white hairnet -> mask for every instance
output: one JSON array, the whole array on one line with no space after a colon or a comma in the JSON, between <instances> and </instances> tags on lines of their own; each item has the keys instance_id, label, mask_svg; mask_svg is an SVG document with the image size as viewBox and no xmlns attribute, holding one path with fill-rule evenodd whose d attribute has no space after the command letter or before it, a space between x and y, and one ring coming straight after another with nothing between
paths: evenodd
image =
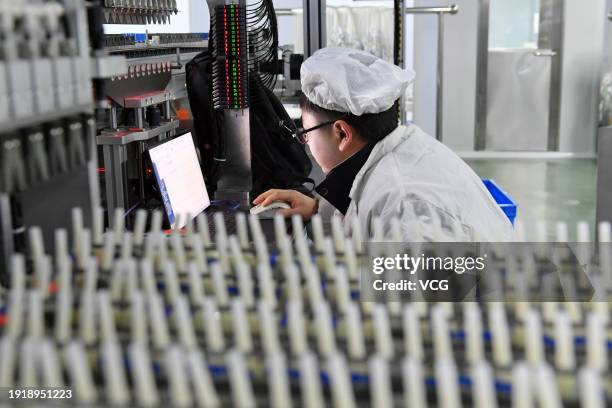
<instances>
[{"instance_id":1,"label":"white hairnet","mask_svg":"<svg viewBox=\"0 0 612 408\"><path fill-rule=\"evenodd\" d=\"M409 83L414 79L415 73L411 70L404 70L382 59L360 50L330 47L321 49L305 60L301 67L301 84L304 95L313 103L320 107L331 110L351 113L358 116L368 113L379 113L390 109L398 98L403 95Z\"/></svg>"}]
</instances>

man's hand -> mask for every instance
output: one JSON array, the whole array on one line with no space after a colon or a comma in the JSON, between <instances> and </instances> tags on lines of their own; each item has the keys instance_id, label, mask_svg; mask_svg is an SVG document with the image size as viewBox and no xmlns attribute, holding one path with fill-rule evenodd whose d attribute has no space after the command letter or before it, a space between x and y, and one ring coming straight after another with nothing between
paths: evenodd
<instances>
[{"instance_id":1,"label":"man's hand","mask_svg":"<svg viewBox=\"0 0 612 408\"><path fill-rule=\"evenodd\" d=\"M283 201L289 204L291 208L278 210L278 213L286 217L288 217L294 214L298 214L305 220L309 220L315 213L317 205L316 204L316 200L294 190L283 190L273 189L265 192L258 196L253 202L253 204L267 206L276 201Z\"/></svg>"}]
</instances>

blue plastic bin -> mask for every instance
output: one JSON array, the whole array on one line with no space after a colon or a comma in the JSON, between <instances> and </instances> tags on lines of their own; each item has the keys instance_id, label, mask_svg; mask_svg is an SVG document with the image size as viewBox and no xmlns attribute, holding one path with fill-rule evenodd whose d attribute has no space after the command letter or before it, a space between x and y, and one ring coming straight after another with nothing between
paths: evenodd
<instances>
[{"instance_id":1,"label":"blue plastic bin","mask_svg":"<svg viewBox=\"0 0 612 408\"><path fill-rule=\"evenodd\" d=\"M509 219L513 226L516 217L517 211L517 205L506 192L501 189L493 180L487 179L482 179L483 182L490 193L502 210L506 215Z\"/></svg>"}]
</instances>

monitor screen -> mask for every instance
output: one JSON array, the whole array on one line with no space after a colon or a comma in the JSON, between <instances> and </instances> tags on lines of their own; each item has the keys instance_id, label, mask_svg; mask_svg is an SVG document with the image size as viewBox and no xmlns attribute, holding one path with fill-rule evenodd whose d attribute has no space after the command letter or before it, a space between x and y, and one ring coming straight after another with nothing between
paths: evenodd
<instances>
[{"instance_id":1,"label":"monitor screen","mask_svg":"<svg viewBox=\"0 0 612 408\"><path fill-rule=\"evenodd\" d=\"M186 226L188 214L192 219L206 209L210 204L209 198L197 156L191 133L188 133L150 149L149 153L168 220L172 228L180 228Z\"/></svg>"}]
</instances>

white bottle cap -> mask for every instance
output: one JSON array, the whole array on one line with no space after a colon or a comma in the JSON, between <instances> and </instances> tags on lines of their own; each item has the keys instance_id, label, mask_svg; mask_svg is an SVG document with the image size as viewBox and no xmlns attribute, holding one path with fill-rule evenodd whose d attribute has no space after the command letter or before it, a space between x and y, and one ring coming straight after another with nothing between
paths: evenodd
<instances>
[{"instance_id":1,"label":"white bottle cap","mask_svg":"<svg viewBox=\"0 0 612 408\"><path fill-rule=\"evenodd\" d=\"M329 356L327 363L327 373L330 379L330 386L333 399L334 407L339 408L352 408L357 407L351 383L350 374L344 356L339 353L335 352Z\"/></svg>"},{"instance_id":2,"label":"white bottle cap","mask_svg":"<svg viewBox=\"0 0 612 408\"><path fill-rule=\"evenodd\" d=\"M200 351L196 349L188 352L185 356L187 360L188 367L193 386L193 390L195 397L196 404L198 407L209 408L217 408L221 406L218 396L209 372L207 364Z\"/></svg>"},{"instance_id":3,"label":"white bottle cap","mask_svg":"<svg viewBox=\"0 0 612 408\"><path fill-rule=\"evenodd\" d=\"M317 359L313 353L309 352L303 352L299 358L300 376L300 384L302 400L302 406L305 408L317 408L325 406L320 379L320 374Z\"/></svg>"},{"instance_id":4,"label":"white bottle cap","mask_svg":"<svg viewBox=\"0 0 612 408\"><path fill-rule=\"evenodd\" d=\"M279 351L268 354L266 363L269 374L269 393L271 396L271 406L274 408L288 408L292 407L292 403L291 392L289 386L289 381L287 373L287 366L284 354L280 351Z\"/></svg>"},{"instance_id":5,"label":"white bottle cap","mask_svg":"<svg viewBox=\"0 0 612 408\"><path fill-rule=\"evenodd\" d=\"M256 408L257 405L249 375L245 362L241 354L237 350L233 350L227 353L226 358L229 374L230 384L234 406L244 408Z\"/></svg>"},{"instance_id":6,"label":"white bottle cap","mask_svg":"<svg viewBox=\"0 0 612 408\"><path fill-rule=\"evenodd\" d=\"M373 327L374 333L375 346L378 354L388 359L392 359L394 356L393 337L388 313L385 304L377 303L372 312Z\"/></svg>"},{"instance_id":7,"label":"white bottle cap","mask_svg":"<svg viewBox=\"0 0 612 408\"><path fill-rule=\"evenodd\" d=\"M168 375L170 404L171 406L180 408L185 407L190 407L193 405L193 401L188 379L186 374L184 353L180 347L173 345L166 350L165 357L165 365Z\"/></svg>"},{"instance_id":8,"label":"white bottle cap","mask_svg":"<svg viewBox=\"0 0 612 408\"><path fill-rule=\"evenodd\" d=\"M121 348L115 341L106 341L101 344L102 357L104 362L102 365L106 395L106 400L112 405L127 405L130 401L129 387L126 378Z\"/></svg>"},{"instance_id":9,"label":"white bottle cap","mask_svg":"<svg viewBox=\"0 0 612 408\"><path fill-rule=\"evenodd\" d=\"M225 342L223 330L221 323L221 316L216 303L213 299L206 299L204 302L203 312L206 331L206 339L207 349L213 352L221 352L225 350Z\"/></svg>"},{"instance_id":10,"label":"white bottle cap","mask_svg":"<svg viewBox=\"0 0 612 408\"><path fill-rule=\"evenodd\" d=\"M369 359L369 370L371 406L375 408L382 407L394 408L393 393L391 386L391 379L389 373L389 369L386 357L375 355Z\"/></svg>"},{"instance_id":11,"label":"white bottle cap","mask_svg":"<svg viewBox=\"0 0 612 408\"><path fill-rule=\"evenodd\" d=\"M426 397L425 382L423 376L423 368L420 359L417 359L411 356L407 356L402 363L402 376L404 403L404 407L412 407L423 408L427 407Z\"/></svg>"},{"instance_id":12,"label":"white bottle cap","mask_svg":"<svg viewBox=\"0 0 612 408\"><path fill-rule=\"evenodd\" d=\"M234 342L239 351L243 353L250 353L253 349L253 341L250 328L248 315L244 305L240 298L234 298L231 303L232 323L234 334Z\"/></svg>"},{"instance_id":13,"label":"white bottle cap","mask_svg":"<svg viewBox=\"0 0 612 408\"><path fill-rule=\"evenodd\" d=\"M140 407L151 407L158 406L161 402L158 394L153 372L152 367L151 360L146 346L132 342L128 349L128 354L131 366L131 375L135 390L136 401Z\"/></svg>"},{"instance_id":14,"label":"white bottle cap","mask_svg":"<svg viewBox=\"0 0 612 408\"><path fill-rule=\"evenodd\" d=\"M302 302L294 299L287 302L287 309L288 331L290 342L291 351L294 355L298 355L306 351L308 347L306 331L303 310Z\"/></svg>"}]
</instances>

